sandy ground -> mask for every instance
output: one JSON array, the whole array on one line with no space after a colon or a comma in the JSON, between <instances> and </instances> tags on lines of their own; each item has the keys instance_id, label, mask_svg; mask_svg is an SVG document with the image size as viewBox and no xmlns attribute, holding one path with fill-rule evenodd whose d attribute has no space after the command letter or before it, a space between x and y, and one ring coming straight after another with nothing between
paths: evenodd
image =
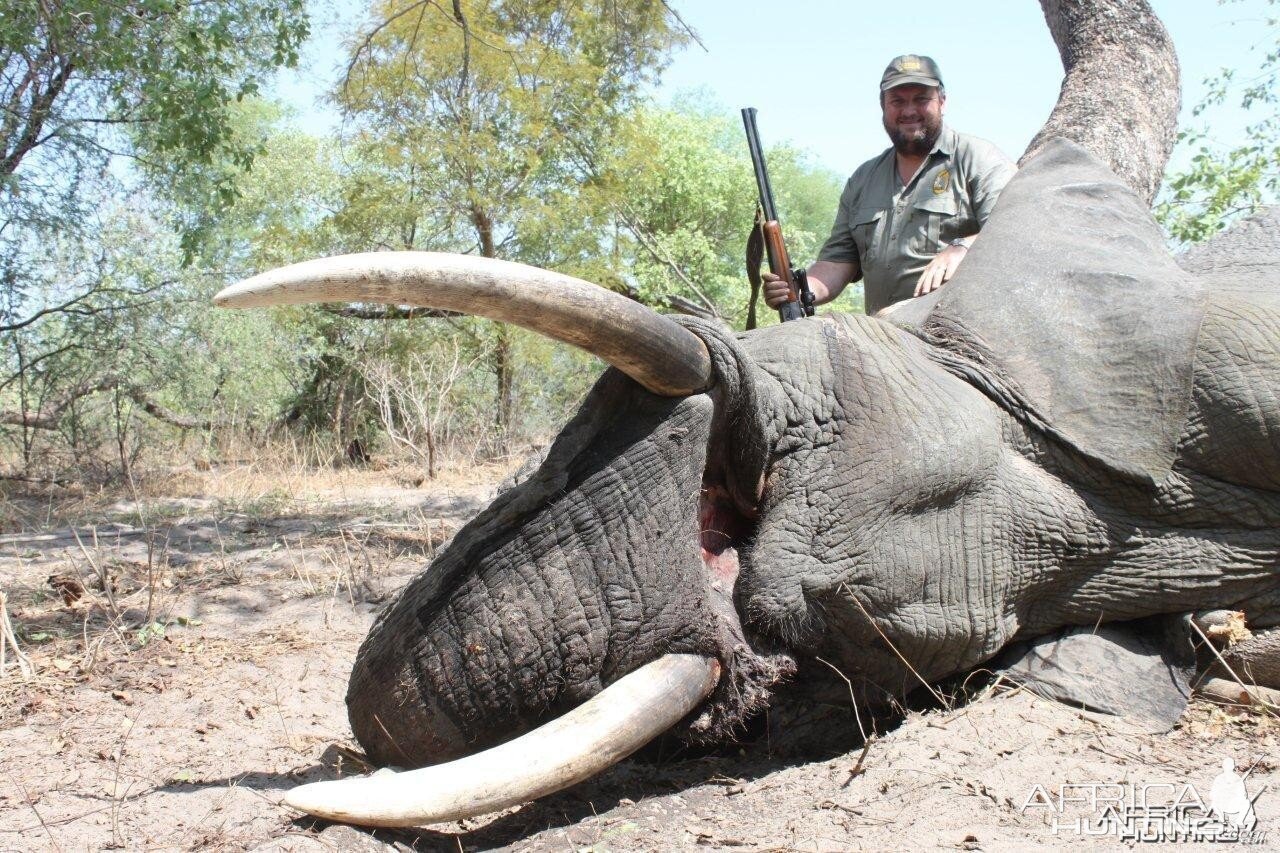
<instances>
[{"instance_id":1,"label":"sandy ground","mask_svg":"<svg viewBox=\"0 0 1280 853\"><path fill-rule=\"evenodd\" d=\"M916 711L890 725L863 750L851 724L819 750L796 755L777 726L752 743L697 757L666 743L588 783L501 815L414 831L375 834L296 818L278 805L282 792L299 783L360 770L359 754L346 725L343 698L350 661L379 607L427 561L436 546L487 501L490 484L440 486L375 478L337 488L301 489L249 504L193 497L114 503L81 512L97 524L28 506L22 531L0 536L0 584L19 643L35 671L24 681L10 656L0 681L0 850L184 849L273 850L648 850L718 848L797 850L902 849L1017 850L1134 846L1111 835L1078 835L1074 821L1099 816L1085 786L1066 791L1077 799L1056 812L1063 785L1169 785L1151 794L1166 801L1189 784L1204 799L1226 756L1247 770L1264 849L1280 849L1280 720L1196 701L1173 732L1154 736L1020 692L996 688L949 709ZM30 524L42 511L48 526Z\"/></svg>"}]
</instances>

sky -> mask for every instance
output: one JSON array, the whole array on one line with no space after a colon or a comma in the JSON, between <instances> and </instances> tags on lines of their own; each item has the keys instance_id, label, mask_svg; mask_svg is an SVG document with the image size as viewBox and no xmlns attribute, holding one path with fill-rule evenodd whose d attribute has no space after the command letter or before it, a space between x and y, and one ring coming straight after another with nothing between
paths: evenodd
<instances>
[{"instance_id":1,"label":"sky","mask_svg":"<svg viewBox=\"0 0 1280 853\"><path fill-rule=\"evenodd\" d=\"M654 96L662 102L693 93L735 115L741 107L755 106L763 143L789 141L811 152L814 161L844 176L887 146L878 108L878 81L889 60L901 53L927 54L938 62L948 91L946 120L958 130L989 139L1016 159L1052 109L1061 83L1062 67L1038 4L1032 0L981 0L874 4L852 0L668 0L704 45L691 44L675 56ZM1213 0L1153 0L1152 6L1168 28L1178 49L1183 79L1183 117L1204 94L1203 80L1223 67L1255 70L1276 35L1265 28L1267 0L1218 3ZM367 5L359 0L318 0L311 39L298 70L281 73L274 92L297 109L303 129L319 133L336 127L337 119L321 102L323 92L338 78L343 60L341 41L354 31ZM1213 114L1213 135L1225 143L1237 138L1249 117L1232 107Z\"/></svg>"}]
</instances>

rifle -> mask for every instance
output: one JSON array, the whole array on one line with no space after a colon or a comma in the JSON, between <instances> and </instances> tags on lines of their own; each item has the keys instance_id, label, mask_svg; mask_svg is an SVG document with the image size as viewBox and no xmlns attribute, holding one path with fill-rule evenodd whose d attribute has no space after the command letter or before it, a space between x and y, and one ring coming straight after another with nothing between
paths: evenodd
<instances>
[{"instance_id":1,"label":"rifle","mask_svg":"<svg viewBox=\"0 0 1280 853\"><path fill-rule=\"evenodd\" d=\"M776 210L755 119L757 109L748 107L741 110L751 157L754 168L764 220L762 229L771 272L787 283L789 290L789 300L778 308L780 319L784 322L814 315L814 297L809 287L805 270L791 268L789 259Z\"/></svg>"}]
</instances>

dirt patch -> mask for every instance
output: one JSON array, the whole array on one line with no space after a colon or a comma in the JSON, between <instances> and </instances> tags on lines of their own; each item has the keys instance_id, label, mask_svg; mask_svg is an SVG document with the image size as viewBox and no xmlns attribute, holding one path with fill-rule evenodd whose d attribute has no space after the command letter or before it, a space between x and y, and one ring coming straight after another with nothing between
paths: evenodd
<instances>
[{"instance_id":1,"label":"dirt patch","mask_svg":"<svg viewBox=\"0 0 1280 853\"><path fill-rule=\"evenodd\" d=\"M717 848L823 850L919 848L1019 850L1119 844L1115 835L1089 839L1071 831L1079 805L1060 815L1033 794L1037 785L1052 798L1068 783L1190 784L1206 795L1226 756L1245 771L1268 846L1280 846L1280 779L1275 720L1196 702L1171 734L1154 736L1020 692L995 692L952 711L916 712L862 750L852 735L817 758L785 752L778 730L739 750L693 757L668 744L565 793L495 816L417 831L374 834L297 819L277 805L283 792L297 784L361 770L346 722L343 699L350 663L377 610L492 493L490 484L430 487L372 478L331 491L303 489L264 508L187 495L171 505L126 502L94 524L30 529L0 537L0 582L17 636L36 673L24 683L11 668L0 689L0 849L253 849L262 850L409 849L633 850Z\"/></svg>"}]
</instances>

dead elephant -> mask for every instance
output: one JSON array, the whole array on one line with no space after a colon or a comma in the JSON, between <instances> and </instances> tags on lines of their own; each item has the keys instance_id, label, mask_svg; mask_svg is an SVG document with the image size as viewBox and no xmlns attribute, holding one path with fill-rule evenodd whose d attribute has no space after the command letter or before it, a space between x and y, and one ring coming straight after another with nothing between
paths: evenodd
<instances>
[{"instance_id":1,"label":"dead elephant","mask_svg":"<svg viewBox=\"0 0 1280 853\"><path fill-rule=\"evenodd\" d=\"M594 352L612 364L530 478L496 498L381 615L358 655L347 698L353 731L375 762L411 768L462 759L439 768L308 786L291 793L289 803L320 816L373 825L411 825L501 808L581 779L674 725L699 740L727 736L803 662L821 656L850 678L860 701L874 703L988 661L1010 642L1070 626L1219 608L1244 610L1255 628L1280 624L1280 239L1268 218L1202 248L1194 275L1174 263L1141 195L1103 164L1107 151L1061 140L1045 144L1008 187L980 242L948 287L877 317L826 316L737 335L703 321L678 323L584 282L502 261L421 253L360 255L309 262L249 279L218 296L229 307L347 299L434 306L515 322ZM499 744L532 729L514 758Z\"/></svg>"}]
</instances>

